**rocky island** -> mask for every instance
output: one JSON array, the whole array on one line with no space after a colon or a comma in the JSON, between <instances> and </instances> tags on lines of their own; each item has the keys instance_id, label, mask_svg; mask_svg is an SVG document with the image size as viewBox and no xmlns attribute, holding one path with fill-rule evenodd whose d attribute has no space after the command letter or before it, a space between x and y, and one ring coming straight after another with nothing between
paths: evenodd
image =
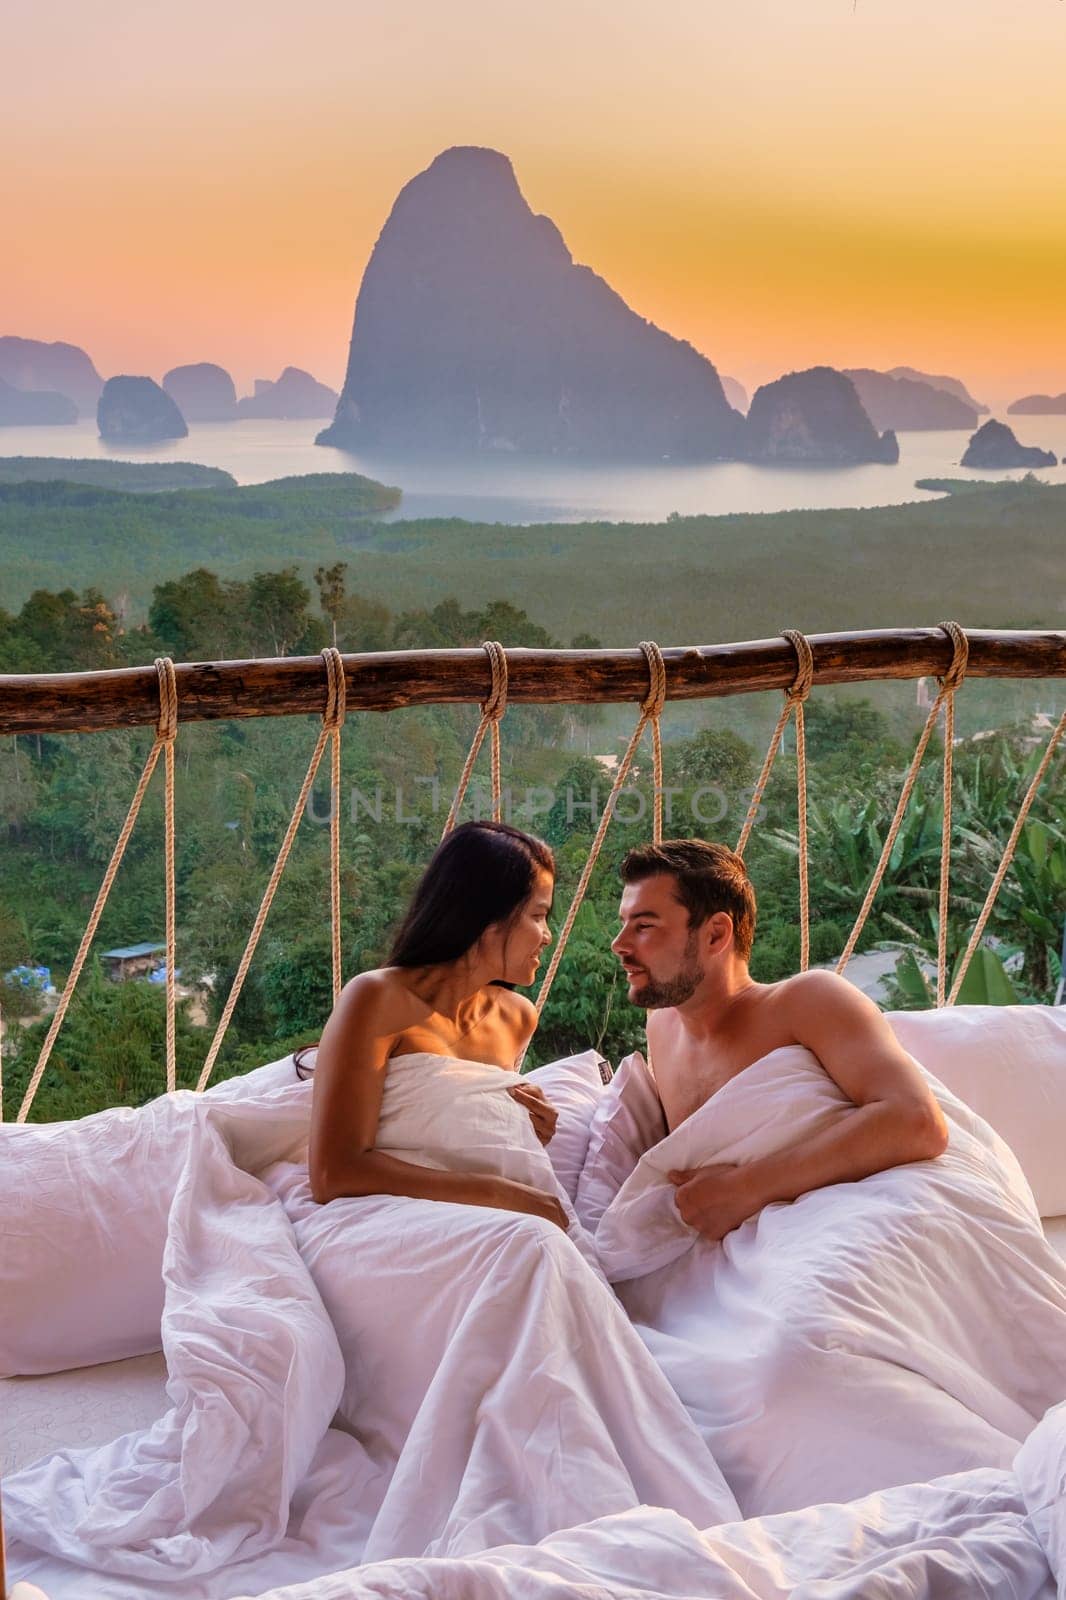
<instances>
[{"instance_id":1,"label":"rocky island","mask_svg":"<svg viewBox=\"0 0 1066 1600\"><path fill-rule=\"evenodd\" d=\"M1025 415L1066 415L1066 392L1055 397L1042 394L1036 394L1023 397L1012 403L1008 408L1008 414Z\"/></svg>"},{"instance_id":2,"label":"rocky island","mask_svg":"<svg viewBox=\"0 0 1066 1600\"><path fill-rule=\"evenodd\" d=\"M507 156L486 148L462 147L445 151L401 190L375 246L359 291L345 382L333 422L316 442L350 448L373 446L403 450L502 451L639 459L736 459L744 420L728 403L715 366L691 346L641 318L595 271L575 263L556 225L527 205Z\"/></svg>"},{"instance_id":3,"label":"rocky island","mask_svg":"<svg viewBox=\"0 0 1066 1600\"><path fill-rule=\"evenodd\" d=\"M277 381L256 379L252 396L242 398L237 403L237 416L281 419L320 419L332 415L339 399L336 391L318 382L306 371L290 366L284 369Z\"/></svg>"},{"instance_id":4,"label":"rocky island","mask_svg":"<svg viewBox=\"0 0 1066 1600\"><path fill-rule=\"evenodd\" d=\"M74 402L63 394L44 390L22 390L0 379L0 426L35 425L68 425L77 421L78 409Z\"/></svg>"},{"instance_id":5,"label":"rocky island","mask_svg":"<svg viewBox=\"0 0 1066 1600\"><path fill-rule=\"evenodd\" d=\"M845 369L845 374L853 382L863 407L875 428L899 431L972 430L978 425L977 409L954 394L927 381L898 376L869 369Z\"/></svg>"},{"instance_id":6,"label":"rocky island","mask_svg":"<svg viewBox=\"0 0 1066 1600\"><path fill-rule=\"evenodd\" d=\"M1020 443L1009 426L992 419L981 426L970 440L960 466L982 469L1009 469L1021 467L1053 466L1057 464L1056 456L1050 451L1034 446L1025 446Z\"/></svg>"},{"instance_id":7,"label":"rocky island","mask_svg":"<svg viewBox=\"0 0 1066 1600\"><path fill-rule=\"evenodd\" d=\"M0 337L0 380L20 391L43 391L63 396L73 403L78 414L92 413L102 391L103 381L86 352L77 346L62 342L53 343L13 336Z\"/></svg>"},{"instance_id":8,"label":"rocky island","mask_svg":"<svg viewBox=\"0 0 1066 1600\"><path fill-rule=\"evenodd\" d=\"M97 419L100 438L114 443L143 444L187 437L188 429L181 411L164 389L149 377L122 375L107 379L97 406Z\"/></svg>"},{"instance_id":9,"label":"rocky island","mask_svg":"<svg viewBox=\"0 0 1066 1600\"><path fill-rule=\"evenodd\" d=\"M893 464L899 460L898 442L891 431L879 435L862 406L854 384L842 373L825 366L787 375L758 389L753 397L744 430L744 456L751 461L818 465Z\"/></svg>"},{"instance_id":10,"label":"rocky island","mask_svg":"<svg viewBox=\"0 0 1066 1600\"><path fill-rule=\"evenodd\" d=\"M214 363L203 362L175 367L165 374L161 386L174 402L187 422L233 421L237 415L237 398L233 380L225 369Z\"/></svg>"},{"instance_id":11,"label":"rocky island","mask_svg":"<svg viewBox=\"0 0 1066 1600\"><path fill-rule=\"evenodd\" d=\"M900 365L888 370L887 376L920 382L953 395L979 415L987 415L991 409L988 405L975 399L962 381L949 375L929 374L909 366Z\"/></svg>"}]
</instances>

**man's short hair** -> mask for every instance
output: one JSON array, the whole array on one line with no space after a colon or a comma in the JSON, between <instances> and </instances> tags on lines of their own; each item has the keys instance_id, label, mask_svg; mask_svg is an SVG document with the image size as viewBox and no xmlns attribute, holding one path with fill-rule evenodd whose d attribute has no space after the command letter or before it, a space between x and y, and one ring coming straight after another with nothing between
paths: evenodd
<instances>
[{"instance_id":1,"label":"man's short hair","mask_svg":"<svg viewBox=\"0 0 1066 1600\"><path fill-rule=\"evenodd\" d=\"M697 839L674 839L658 844L643 845L630 850L622 862L621 873L623 882L628 885L665 872L676 879L678 898L688 911L689 927L700 926L715 912L727 912L733 920L734 946L738 956L746 962L750 959L757 917L756 897L742 858L726 846Z\"/></svg>"}]
</instances>

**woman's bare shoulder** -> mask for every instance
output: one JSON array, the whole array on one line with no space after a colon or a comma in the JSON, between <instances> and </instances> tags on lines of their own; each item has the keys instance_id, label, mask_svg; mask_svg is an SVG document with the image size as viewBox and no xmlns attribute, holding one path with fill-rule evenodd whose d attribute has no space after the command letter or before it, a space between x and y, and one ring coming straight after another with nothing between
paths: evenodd
<instances>
[{"instance_id":1,"label":"woman's bare shoulder","mask_svg":"<svg viewBox=\"0 0 1066 1600\"><path fill-rule=\"evenodd\" d=\"M497 997L498 1015L514 1032L521 1045L526 1043L536 1029L539 1019L539 1014L535 1005L527 996L505 988L499 988Z\"/></svg>"},{"instance_id":2,"label":"woman's bare shoulder","mask_svg":"<svg viewBox=\"0 0 1066 1600\"><path fill-rule=\"evenodd\" d=\"M405 984L395 968L369 969L351 978L342 990L337 1009L352 1017L357 1016L364 1027L372 1027L375 1034L397 1033L423 1018L427 1009L424 1002Z\"/></svg>"}]
</instances>

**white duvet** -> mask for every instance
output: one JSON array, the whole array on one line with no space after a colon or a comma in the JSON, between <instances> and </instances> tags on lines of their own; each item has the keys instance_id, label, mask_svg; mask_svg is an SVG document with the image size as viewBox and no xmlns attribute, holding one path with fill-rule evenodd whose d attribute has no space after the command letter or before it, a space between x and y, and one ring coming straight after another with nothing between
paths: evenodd
<instances>
[{"instance_id":1,"label":"white duvet","mask_svg":"<svg viewBox=\"0 0 1066 1600\"><path fill-rule=\"evenodd\" d=\"M746 1516L774 1513L981 1467L1006 1467L1046 1410L1066 1396L1066 1268L1043 1237L1032 1196L1012 1154L988 1127L934 1081L951 1133L944 1156L811 1192L788 1204L774 1204L714 1245L681 1222L667 1173L673 1169L756 1159L849 1116L850 1103L807 1048L791 1046L776 1050L731 1080L666 1139L645 1154L604 1213L595 1236L600 1258L632 1318L719 1462Z\"/></svg>"},{"instance_id":2,"label":"white duvet","mask_svg":"<svg viewBox=\"0 0 1066 1600\"><path fill-rule=\"evenodd\" d=\"M996 1450L977 1470L868 1497L745 1522L706 1442L717 1432L729 1443L728 1406L736 1408L733 1469L751 1382L732 1392L720 1374L718 1344L731 1325L699 1271L703 1247L682 1236L680 1252L626 1289L650 1293L663 1324L640 1329L669 1372L668 1381L603 1281L564 1233L536 1219L471 1207L385 1198L312 1205L303 1167L279 1166L262 1181L243 1171L213 1107L199 1109L169 1219L163 1328L172 1408L156 1426L96 1451L66 1451L4 1480L10 1571L39 1582L51 1600L253 1597L329 1600L352 1596L624 1600L705 1596L816 1599L1051 1600L1061 1548L1066 1422L1055 1412L1030 1439L1017 1474L1009 1469L1013 1445L1035 1421L1051 1358L1021 1383L1030 1347L967 1367L982 1377L967 1400L1003 1414L995 1424L955 1399ZM1030 1287L1020 1312L1040 1311L1034 1341L1052 1329L1046 1293L1038 1292L1028 1202L974 1156L972 1182L985 1208L1001 1283ZM783 1456L809 1456L809 1508L839 1429L823 1385L773 1427L769 1415L747 1417L779 1466ZM894 1354L859 1356L868 1373L897 1357L907 1334L865 1317L858 1293L857 1326L876 1328ZM448 1113L449 1085L428 1072L417 1111ZM796 1271L799 1284L828 1283L843 1234L837 1227L818 1272ZM853 1402L863 1390L849 1375L852 1354L826 1346ZM775 1282L782 1308L807 1304L782 1270ZM919 1343L935 1336L924 1301L915 1314ZM725 1339L721 1355L731 1378L742 1366ZM690 1357L700 1370L692 1395L683 1380ZM861 1226L850 1245L856 1262L866 1256ZM940 1329L950 1346L962 1327Z\"/></svg>"}]
</instances>

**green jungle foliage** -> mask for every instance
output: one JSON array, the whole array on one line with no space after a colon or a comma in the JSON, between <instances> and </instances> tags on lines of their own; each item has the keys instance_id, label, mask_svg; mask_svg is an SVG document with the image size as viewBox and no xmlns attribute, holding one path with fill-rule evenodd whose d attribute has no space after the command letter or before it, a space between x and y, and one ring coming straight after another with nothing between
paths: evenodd
<instances>
[{"instance_id":1,"label":"green jungle foliage","mask_svg":"<svg viewBox=\"0 0 1066 1600\"><path fill-rule=\"evenodd\" d=\"M333 560L305 580L296 564L236 576L205 565L155 584L143 623L128 626L100 589L37 590L0 619L0 671L43 672L149 663L158 653L186 659L315 652L334 638L347 650L469 646L497 637L507 646L599 645L587 627L566 632L500 598L447 598L427 606L390 605L361 585L362 568ZM311 718L257 718L182 726L177 746L177 855L180 1082L194 1082L238 962L317 734ZM62 986L150 744L150 733L138 730L0 739L0 975L25 962L46 965ZM434 707L348 717L343 738L342 883L346 974L376 966L437 839L477 717L476 707ZM875 864L923 713L912 704L889 715L863 695L819 691L807 705L812 962L833 962L843 947ZM218 1075L244 1070L318 1036L330 1008L327 777L323 768L218 1064ZM504 721L504 774L514 823L541 833L557 852L556 928L560 925L594 832L592 789L601 808L611 781L599 758L621 753L635 708L512 706ZM650 837L650 739L610 831L527 1064L596 1044L614 1061L642 1042L643 1014L629 1006L609 944L617 923L620 860L629 846ZM114 1103L142 1103L163 1087L163 989L146 981L110 982L93 959L83 976L33 1111L40 1120L77 1115ZM1066 892L1066 783L1060 758L1050 770L987 931L994 941L974 964L963 999L1050 1001L1058 981ZM746 721L733 701L666 707L664 781L675 789L666 831L736 842L780 696L751 697ZM1033 685L1022 722L957 746L949 954L955 968L1040 752L1030 731ZM889 945L900 954L895 1004L928 1005L927 964L935 955L941 809L939 750L935 737L859 950ZM794 734L789 731L747 854L761 909L752 970L759 980L778 979L799 967ZM162 937L162 783L154 778L96 938L94 951ZM38 994L0 976L4 1021L4 1096L9 1115L20 1098L48 1022Z\"/></svg>"},{"instance_id":2,"label":"green jungle foliage","mask_svg":"<svg viewBox=\"0 0 1066 1600\"><path fill-rule=\"evenodd\" d=\"M864 510L793 511L779 514L677 517L666 523L498 525L449 520L395 521L385 515L400 502L399 492L352 475L320 474L264 485L143 495L71 483L0 483L0 605L16 609L36 590L96 587L131 626L146 620L156 585L203 565L225 582L293 562L309 586L316 568L348 562L351 590L396 615L430 610L443 596L458 595L470 610L482 610L501 595L522 606L535 596L538 622L560 639L591 632L612 648L650 637L676 644L763 637L769 627L795 626L811 633L840 629L932 625L950 616L972 627L1062 626L1066 618L1066 591L1062 584L1066 487L1014 482L944 499ZM1006 694L993 714L983 702L974 727L1016 716ZM879 684L869 695L882 710L889 701Z\"/></svg>"}]
</instances>

